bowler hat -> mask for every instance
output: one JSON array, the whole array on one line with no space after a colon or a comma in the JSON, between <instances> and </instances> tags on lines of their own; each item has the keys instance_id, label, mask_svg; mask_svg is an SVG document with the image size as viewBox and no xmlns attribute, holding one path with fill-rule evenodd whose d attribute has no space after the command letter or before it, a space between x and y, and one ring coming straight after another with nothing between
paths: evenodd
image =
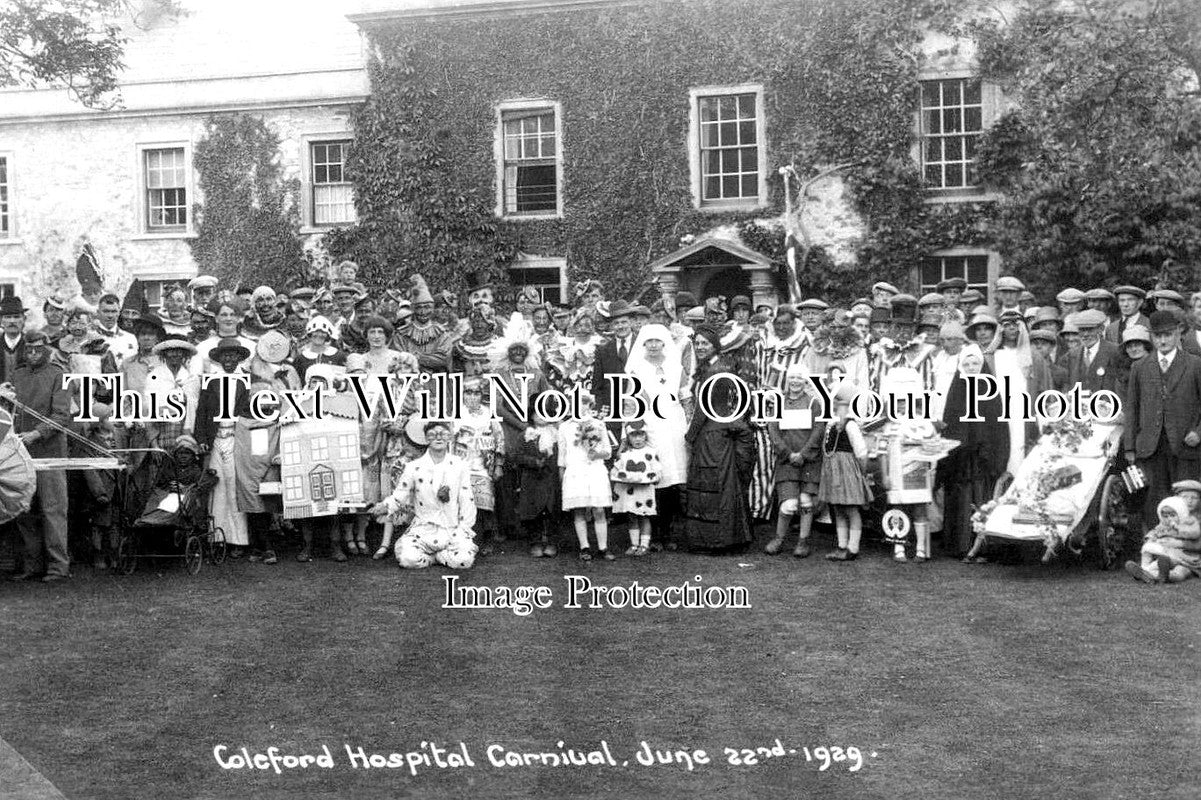
<instances>
[{"instance_id":1,"label":"bowler hat","mask_svg":"<svg viewBox=\"0 0 1201 800\"><path fill-rule=\"evenodd\" d=\"M7 296L0 300L0 316L9 315L18 315L26 313L28 309L25 308L20 298L15 296Z\"/></svg>"},{"instance_id":2,"label":"bowler hat","mask_svg":"<svg viewBox=\"0 0 1201 800\"><path fill-rule=\"evenodd\" d=\"M1179 330L1181 323L1181 318L1176 312L1169 310L1161 310L1153 312L1150 318L1151 332L1155 334L1170 333Z\"/></svg>"}]
</instances>

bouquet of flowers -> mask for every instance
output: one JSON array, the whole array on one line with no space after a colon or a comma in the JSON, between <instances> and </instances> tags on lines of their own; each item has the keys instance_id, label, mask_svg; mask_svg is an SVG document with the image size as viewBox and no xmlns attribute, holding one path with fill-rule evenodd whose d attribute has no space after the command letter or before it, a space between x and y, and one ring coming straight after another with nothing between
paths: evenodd
<instances>
[{"instance_id":1,"label":"bouquet of flowers","mask_svg":"<svg viewBox=\"0 0 1201 800\"><path fill-rule=\"evenodd\" d=\"M1070 453L1076 453L1084 442L1088 440L1093 434L1092 422L1065 417L1064 419L1048 423L1043 429L1043 434L1049 436L1050 444L1059 451Z\"/></svg>"},{"instance_id":2,"label":"bouquet of flowers","mask_svg":"<svg viewBox=\"0 0 1201 800\"><path fill-rule=\"evenodd\" d=\"M590 459L595 460L604 459L608 454L607 442L608 432L604 425L595 419L580 420L575 439L575 444L585 450L588 454Z\"/></svg>"}]
</instances>

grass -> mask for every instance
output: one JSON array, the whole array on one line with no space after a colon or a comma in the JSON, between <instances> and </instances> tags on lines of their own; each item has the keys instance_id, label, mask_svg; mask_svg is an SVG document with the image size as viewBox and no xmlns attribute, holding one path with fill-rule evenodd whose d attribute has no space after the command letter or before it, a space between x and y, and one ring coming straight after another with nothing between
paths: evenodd
<instances>
[{"instance_id":1,"label":"grass","mask_svg":"<svg viewBox=\"0 0 1201 800\"><path fill-rule=\"evenodd\" d=\"M879 549L848 565L761 555L710 557L675 554L582 565L569 554L536 562L516 551L482 561L467 579L477 585L549 585L558 605L523 618L506 611L443 610L442 571L401 572L391 562L226 564L188 578L178 566L158 564L123 579L80 567L70 583L0 585L0 734L69 798L329 798L477 797L1194 798L1201 779L1195 744L1201 737L1201 691L1196 676L1201 580L1165 589L1079 565L966 566L946 559L923 565L894 565ZM600 583L675 585L700 573L705 584L748 586L753 610L563 610L563 574L585 573ZM458 770L352 770L342 745L384 753L414 750L424 741L467 744L477 766ZM483 751L493 742L515 751L555 751L556 742L591 750L604 738L625 766L491 768ZM335 753L336 770L221 771L211 749L222 742L233 748ZM704 748L715 762L691 772L679 766L637 766L632 755L642 740L661 748ZM857 773L838 763L822 773L799 752L822 745L862 748L866 763ZM726 765L722 749L775 744L799 753L752 766Z\"/></svg>"}]
</instances>

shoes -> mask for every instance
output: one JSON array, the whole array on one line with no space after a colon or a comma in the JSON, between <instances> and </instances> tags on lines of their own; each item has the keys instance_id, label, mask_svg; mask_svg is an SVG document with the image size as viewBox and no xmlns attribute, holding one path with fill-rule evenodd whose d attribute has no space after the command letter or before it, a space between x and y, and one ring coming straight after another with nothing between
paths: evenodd
<instances>
[{"instance_id":1,"label":"shoes","mask_svg":"<svg viewBox=\"0 0 1201 800\"><path fill-rule=\"evenodd\" d=\"M856 560L859 554L857 551L853 552L848 550L846 552L846 561L852 561Z\"/></svg>"},{"instance_id":2,"label":"shoes","mask_svg":"<svg viewBox=\"0 0 1201 800\"><path fill-rule=\"evenodd\" d=\"M93 568L97 570L106 570L108 566L104 555L99 554L93 557Z\"/></svg>"},{"instance_id":3,"label":"shoes","mask_svg":"<svg viewBox=\"0 0 1201 800\"><path fill-rule=\"evenodd\" d=\"M915 563L923 563L927 562L932 559L926 555L915 555L915 557L911 560Z\"/></svg>"},{"instance_id":4,"label":"shoes","mask_svg":"<svg viewBox=\"0 0 1201 800\"><path fill-rule=\"evenodd\" d=\"M389 552L389 547L381 545L376 551L373 556L373 560L380 560L384 558Z\"/></svg>"},{"instance_id":5,"label":"shoes","mask_svg":"<svg viewBox=\"0 0 1201 800\"><path fill-rule=\"evenodd\" d=\"M638 545L631 545L624 553L624 555L629 556L634 556L636 552L639 548Z\"/></svg>"},{"instance_id":6,"label":"shoes","mask_svg":"<svg viewBox=\"0 0 1201 800\"><path fill-rule=\"evenodd\" d=\"M783 537L776 537L769 541L764 548L764 552L769 555L776 555L781 551L783 544Z\"/></svg>"},{"instance_id":7,"label":"shoes","mask_svg":"<svg viewBox=\"0 0 1201 800\"><path fill-rule=\"evenodd\" d=\"M245 547L236 546L229 548L228 557L232 559L240 559L246 556Z\"/></svg>"},{"instance_id":8,"label":"shoes","mask_svg":"<svg viewBox=\"0 0 1201 800\"><path fill-rule=\"evenodd\" d=\"M304 563L312 562L313 560L312 556L310 551L306 549L297 554L296 559L297 562Z\"/></svg>"},{"instance_id":9,"label":"shoes","mask_svg":"<svg viewBox=\"0 0 1201 800\"><path fill-rule=\"evenodd\" d=\"M980 556L965 556L961 561L965 564L972 564L976 565L989 563L987 558Z\"/></svg>"},{"instance_id":10,"label":"shoes","mask_svg":"<svg viewBox=\"0 0 1201 800\"><path fill-rule=\"evenodd\" d=\"M588 562L593 560L593 555L591 549L587 547L580 549L578 557L580 561Z\"/></svg>"},{"instance_id":11,"label":"shoes","mask_svg":"<svg viewBox=\"0 0 1201 800\"><path fill-rule=\"evenodd\" d=\"M253 552L247 557L247 561L251 563L261 563L264 559L264 555L257 552Z\"/></svg>"},{"instance_id":12,"label":"shoes","mask_svg":"<svg viewBox=\"0 0 1201 800\"><path fill-rule=\"evenodd\" d=\"M598 552L598 556L602 557L605 561L615 561L617 557L611 552L607 549Z\"/></svg>"},{"instance_id":13,"label":"shoes","mask_svg":"<svg viewBox=\"0 0 1201 800\"><path fill-rule=\"evenodd\" d=\"M826 554L825 559L833 561L844 561L848 560L848 551L843 548L838 548Z\"/></svg>"},{"instance_id":14,"label":"shoes","mask_svg":"<svg viewBox=\"0 0 1201 800\"><path fill-rule=\"evenodd\" d=\"M894 553L893 560L898 563L908 563L909 561L908 557L902 552L900 553Z\"/></svg>"},{"instance_id":15,"label":"shoes","mask_svg":"<svg viewBox=\"0 0 1201 800\"><path fill-rule=\"evenodd\" d=\"M797 558L806 558L811 555L812 550L808 543L801 540L793 551L793 556Z\"/></svg>"},{"instance_id":16,"label":"shoes","mask_svg":"<svg viewBox=\"0 0 1201 800\"><path fill-rule=\"evenodd\" d=\"M278 558L273 550L267 550L263 557L263 563L267 565L273 565L278 563Z\"/></svg>"},{"instance_id":17,"label":"shoes","mask_svg":"<svg viewBox=\"0 0 1201 800\"><path fill-rule=\"evenodd\" d=\"M639 546L633 549L633 553L629 554L635 557L644 557L650 554L650 550L648 546Z\"/></svg>"},{"instance_id":18,"label":"shoes","mask_svg":"<svg viewBox=\"0 0 1201 800\"><path fill-rule=\"evenodd\" d=\"M557 547L552 544L547 544L543 546L543 557L548 558L554 558L557 554Z\"/></svg>"},{"instance_id":19,"label":"shoes","mask_svg":"<svg viewBox=\"0 0 1201 800\"><path fill-rule=\"evenodd\" d=\"M1129 561L1125 562L1125 569L1132 577L1141 582L1152 584L1159 582L1156 576L1146 570L1139 564L1133 561Z\"/></svg>"},{"instance_id":20,"label":"shoes","mask_svg":"<svg viewBox=\"0 0 1201 800\"><path fill-rule=\"evenodd\" d=\"M541 543L537 543L532 545L530 549L530 553L531 557L536 558L540 558L544 556L544 547Z\"/></svg>"},{"instance_id":21,"label":"shoes","mask_svg":"<svg viewBox=\"0 0 1201 800\"><path fill-rule=\"evenodd\" d=\"M38 573L30 572L24 572L13 575L9 579L11 582L19 582L31 580L34 580L40 577Z\"/></svg>"},{"instance_id":22,"label":"shoes","mask_svg":"<svg viewBox=\"0 0 1201 800\"><path fill-rule=\"evenodd\" d=\"M58 574L47 574L41 578L41 582L46 583L50 583L67 580L70 576Z\"/></svg>"},{"instance_id":23,"label":"shoes","mask_svg":"<svg viewBox=\"0 0 1201 800\"><path fill-rule=\"evenodd\" d=\"M345 554L340 546L335 544L331 555L332 560L339 563L345 563L348 559L346 554Z\"/></svg>"},{"instance_id":24,"label":"shoes","mask_svg":"<svg viewBox=\"0 0 1201 800\"><path fill-rule=\"evenodd\" d=\"M354 543L356 548L355 552L359 555L371 555L371 552L365 541L358 540Z\"/></svg>"}]
</instances>

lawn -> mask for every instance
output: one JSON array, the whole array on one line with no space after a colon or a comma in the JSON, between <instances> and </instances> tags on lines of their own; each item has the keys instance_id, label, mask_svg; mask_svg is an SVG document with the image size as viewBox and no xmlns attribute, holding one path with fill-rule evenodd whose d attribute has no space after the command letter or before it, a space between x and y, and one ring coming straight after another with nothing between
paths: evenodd
<instances>
[{"instance_id":1,"label":"lawn","mask_svg":"<svg viewBox=\"0 0 1201 800\"><path fill-rule=\"evenodd\" d=\"M472 585L548 585L557 605L522 617L505 610L443 610L443 571L405 572L379 561L207 565L196 578L163 563L123 578L79 568L69 584L0 584L0 735L70 798L371 798L434 797L1195 798L1201 790L1201 688L1196 678L1201 626L1201 581L1163 589L1077 564L965 565L950 560L898 566L877 549L848 564L751 554L719 557L672 554L583 565L570 556L534 561L516 551L486 559L466 577ZM673 586L701 574L704 585L747 586L752 610L564 609L564 574L586 574L598 583ZM467 750L475 766L354 769L345 748L386 755L421 750L422 741ZM334 769L224 770L212 754L218 744L229 752L332 753ZM604 739L617 765L495 767L486 757L491 744L516 753L598 749ZM661 751L704 750L709 764L642 766L634 756L643 741ZM776 746L783 749L755 764L730 765L725 750ZM822 765L822 747L859 748L863 759Z\"/></svg>"}]
</instances>

